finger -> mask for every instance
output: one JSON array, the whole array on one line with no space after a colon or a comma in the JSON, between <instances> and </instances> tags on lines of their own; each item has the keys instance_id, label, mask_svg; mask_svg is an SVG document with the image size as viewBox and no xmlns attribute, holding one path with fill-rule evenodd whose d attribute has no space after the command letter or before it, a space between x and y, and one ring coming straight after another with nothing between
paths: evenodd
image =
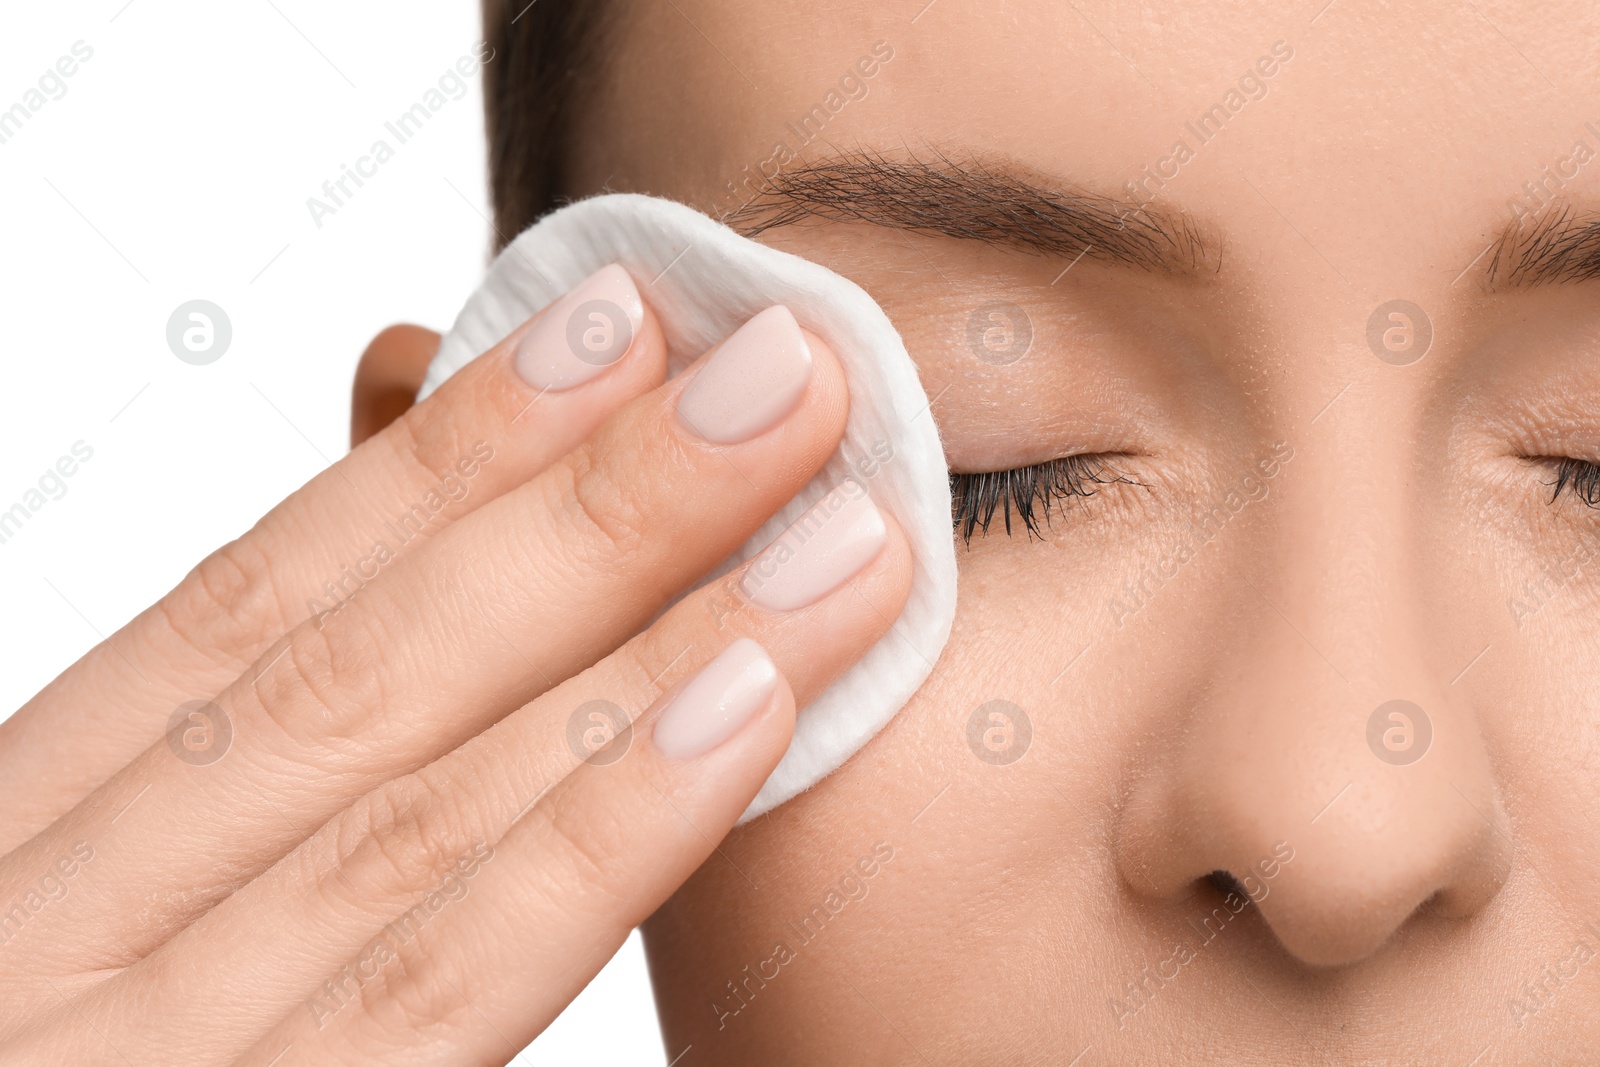
<instances>
[{"instance_id":1,"label":"finger","mask_svg":"<svg viewBox=\"0 0 1600 1067\"><path fill-rule=\"evenodd\" d=\"M258 1050L263 1062L292 1046L283 1063L392 1058L413 1041L433 1055L487 1041L478 1010L523 1044L592 976L627 935L710 854L780 757L788 738L788 706L768 708L741 727L738 701L704 699L746 645L765 648L803 706L888 629L909 591L912 560L900 530L866 505L827 507L795 524L806 536L798 551L778 550L685 599L624 648L415 775L386 784L319 832L315 839L78 1006L85 1017L148 1050L159 1034L121 1031L143 1003L162 1002L168 1031L205 1036L207 1055L230 1056L256 1031L226 1021L281 1012L287 1020ZM629 729L593 756L567 739L573 712L603 698L618 708ZM416 1023L436 1021L437 1031L408 1036L392 1026L397 1011ZM465 879L471 897L454 903Z\"/></svg>"},{"instance_id":2,"label":"finger","mask_svg":"<svg viewBox=\"0 0 1600 1067\"><path fill-rule=\"evenodd\" d=\"M418 326L399 324L385 329L372 340L358 362L352 389L351 448L356 447L389 425L413 406L430 364L439 347L440 337L436 332Z\"/></svg>"},{"instance_id":3,"label":"finger","mask_svg":"<svg viewBox=\"0 0 1600 1067\"><path fill-rule=\"evenodd\" d=\"M287 1067L298 1064L404 1062L436 1045L429 1019L417 1018L418 1030L403 1024L388 1032L383 1054L375 1054L371 1039L362 1039L360 1053L338 1033L320 1034L317 1023L328 1026L345 999L355 994L357 976L329 973L325 1002L314 1001L313 979L291 991L269 978L266 1001L239 988L250 983L242 971L209 952L201 961L200 972L224 974L227 988L208 991L181 974L187 963L162 957L142 965L139 978L114 979L114 990L103 985L6 1048L19 1062L88 1063L114 1049L137 1049L143 1063L259 1063ZM705 791L716 795L736 788L744 799L725 802L727 825L759 787L760 777L780 758L793 721L792 697L769 663L769 691L743 735L707 761ZM428 892L440 903L440 874L447 878L445 893L456 895L462 873L477 875L476 863L496 861L496 848L481 840L449 860L454 872L431 875L432 884L415 903L420 909L416 918L401 920L409 928L429 913ZM709 847L679 831L672 840L652 842L682 850L673 878L684 879ZM132 1002L141 989L161 998L159 1020ZM284 929L281 935L263 940L289 949L295 936L319 932ZM520 1047L506 1051L495 1063L514 1058ZM704 822L712 818L698 810L711 805L693 805ZM304 958L293 961L297 973L308 962Z\"/></svg>"},{"instance_id":4,"label":"finger","mask_svg":"<svg viewBox=\"0 0 1600 1067\"><path fill-rule=\"evenodd\" d=\"M434 394L274 508L252 530L203 561L170 593L80 660L0 726L0 804L11 816L0 828L0 852L38 831L161 737L178 705L215 696L308 616L339 608L380 573L455 522L538 473L589 435L609 414L662 381L667 351L659 326L620 267L605 268L450 379ZM597 300L610 302L619 327L593 363L575 358L569 334L579 339ZM615 346L629 341L626 352L607 365Z\"/></svg>"},{"instance_id":5,"label":"finger","mask_svg":"<svg viewBox=\"0 0 1600 1067\"><path fill-rule=\"evenodd\" d=\"M666 602L749 537L764 519L800 490L838 445L848 405L842 369L818 337L807 345L786 310L757 316L685 376L625 407L589 441L533 480L457 522L371 584L336 614L295 631L285 654L217 697L218 717L232 724L232 745L213 767L187 765L165 744L155 746L19 853L17 870L29 870L65 842L107 839L99 900L68 898L51 914L66 936L146 951L280 856L361 794L435 759L560 681L590 666L642 629ZM793 391L790 378L750 399L738 362L796 358L806 353L801 391L777 409L768 400ZM685 408L714 435L729 425L751 435L741 442L713 443L679 417ZM185 891L149 908L144 886L181 885ZM726 407L712 405L695 383L733 387ZM766 402L771 423L750 421Z\"/></svg>"},{"instance_id":6,"label":"finger","mask_svg":"<svg viewBox=\"0 0 1600 1067\"><path fill-rule=\"evenodd\" d=\"M613 766L579 768L504 836L463 900L420 927L413 919L390 927L394 963L383 970L381 983L362 987L359 1014L317 988L303 1013L291 1013L292 1040L312 1052L304 1062L315 1062L319 1046L389 1057L400 1063L467 1064L502 1062L509 1048L520 1049L540 1033L604 966L634 928L658 908L702 863L733 864L714 852L744 805L718 806L715 776L728 773L715 764L687 768L644 745ZM785 656L774 656L786 673L811 660L822 621L790 633ZM893 601L855 618L879 637L897 612L907 584ZM763 872L747 869L737 873L759 892ZM652 745L663 731L659 716L650 730ZM613 768L625 774L621 784L607 779ZM824 668L831 678L843 665L833 661ZM347 957L358 962L371 940ZM411 1040L401 1044L395 1037L409 1030Z\"/></svg>"},{"instance_id":7,"label":"finger","mask_svg":"<svg viewBox=\"0 0 1600 1067\"><path fill-rule=\"evenodd\" d=\"M705 667L698 681L740 665L739 681L771 679L772 691L733 738L701 756L674 761L661 751L630 753L617 767L579 769L496 845L467 854L480 858L475 879L459 863L453 874L466 892L453 908L434 913L426 896L353 955L384 939L379 955L394 962L376 975L380 981L340 992L333 980L344 973L341 965L289 1013L286 1026L257 1047L255 1062L267 1063L276 1037L301 1052L300 1063L316 1063L331 1053L358 1062L441 1064L506 1062L538 1035L614 955L632 929L657 908L710 856L781 757L794 725L793 699L764 655L754 668L740 661L762 655L758 645L741 641ZM697 693L691 684L667 712L702 713L685 700L736 706L749 699L746 693L715 688ZM671 725L655 715L658 729Z\"/></svg>"}]
</instances>

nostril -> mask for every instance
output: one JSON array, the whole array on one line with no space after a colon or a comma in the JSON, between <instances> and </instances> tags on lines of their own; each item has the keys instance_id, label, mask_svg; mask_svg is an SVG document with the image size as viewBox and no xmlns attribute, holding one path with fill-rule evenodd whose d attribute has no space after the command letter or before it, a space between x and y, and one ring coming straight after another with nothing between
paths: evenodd
<instances>
[{"instance_id":1,"label":"nostril","mask_svg":"<svg viewBox=\"0 0 1600 1067\"><path fill-rule=\"evenodd\" d=\"M1226 898L1230 893L1237 894L1241 897L1247 896L1243 887L1237 879L1229 872L1225 870L1219 869L1213 871L1203 879Z\"/></svg>"},{"instance_id":2,"label":"nostril","mask_svg":"<svg viewBox=\"0 0 1600 1067\"><path fill-rule=\"evenodd\" d=\"M1415 945L1440 937L1470 936L1470 923L1494 898L1511 874L1516 834L1472 707L1445 693L1413 668L1427 658L1407 644L1412 638L1384 630L1383 670L1400 680L1382 684L1423 696L1432 729L1425 755L1405 765L1374 754L1390 754L1384 740L1373 750L1362 732L1372 713L1365 697L1327 696L1289 668L1255 671L1228 665L1231 681L1220 682L1190 710L1168 753L1143 766L1126 788L1115 832L1115 858L1122 880L1141 896L1152 896L1197 931L1247 927L1266 952L1270 935L1298 965L1317 969L1351 967L1380 952L1415 914ZM1413 748L1419 748L1421 717L1407 712ZM1251 774L1217 774L1248 761ZM1396 939L1390 960L1402 959L1409 950ZM1384 718L1385 730L1400 731L1394 720Z\"/></svg>"}]
</instances>

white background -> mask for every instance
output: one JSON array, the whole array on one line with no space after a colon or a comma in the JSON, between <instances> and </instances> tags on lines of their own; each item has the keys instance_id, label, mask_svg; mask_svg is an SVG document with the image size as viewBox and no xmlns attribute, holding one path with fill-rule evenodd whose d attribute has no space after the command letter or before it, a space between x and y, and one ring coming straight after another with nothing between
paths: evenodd
<instances>
[{"instance_id":1,"label":"white background","mask_svg":"<svg viewBox=\"0 0 1600 1067\"><path fill-rule=\"evenodd\" d=\"M442 109L318 229L305 202L384 136L383 125L413 105L482 36L473 0L325 4L304 0L107 0L79 4L10 4L0 42L0 112L12 106L79 40L94 54L0 151L0 303L6 335L0 398L0 512L15 504L76 441L93 448L93 456L0 552L0 718L178 581L200 557L247 529L259 515L347 449L349 386L358 354L378 328L401 319L445 329L482 272L490 243L479 79ZM637 934L614 962L518 1063L664 1063ZM198 297L218 304L232 321L232 344L220 360L204 367L181 363L166 346L166 322L176 306Z\"/></svg>"}]
</instances>

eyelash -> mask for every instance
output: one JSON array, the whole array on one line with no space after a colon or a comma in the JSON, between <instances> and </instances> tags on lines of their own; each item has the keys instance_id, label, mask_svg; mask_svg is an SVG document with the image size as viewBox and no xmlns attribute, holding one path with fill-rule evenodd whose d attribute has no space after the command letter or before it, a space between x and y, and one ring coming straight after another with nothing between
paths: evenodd
<instances>
[{"instance_id":1,"label":"eyelash","mask_svg":"<svg viewBox=\"0 0 1600 1067\"><path fill-rule=\"evenodd\" d=\"M997 511L1001 512L1007 536L1012 534L1012 510L1030 538L1043 536L1040 523L1048 527L1050 510L1060 502L1093 496L1101 485L1116 483L1138 484L1110 467L1107 456L1099 454L1078 454L1013 469L993 472L951 473L949 477L952 497L952 522L957 533L968 546L975 532L987 533Z\"/></svg>"},{"instance_id":2,"label":"eyelash","mask_svg":"<svg viewBox=\"0 0 1600 1067\"><path fill-rule=\"evenodd\" d=\"M1553 504L1566 490L1590 508L1600 508L1600 465L1571 457L1562 457L1557 460L1555 481L1545 483L1553 487L1549 503Z\"/></svg>"},{"instance_id":3,"label":"eyelash","mask_svg":"<svg viewBox=\"0 0 1600 1067\"><path fill-rule=\"evenodd\" d=\"M1071 499L1092 497L1103 484L1140 484L1113 469L1103 454L1077 454L1004 471L949 474L953 527L968 546L975 533L987 534L998 510L1008 537L1012 533L1012 510L1030 538L1043 538L1040 520L1047 527L1052 506ZM1557 459L1555 480L1545 483L1553 488L1549 502L1553 504L1567 491L1588 507L1600 509L1600 464L1571 457Z\"/></svg>"}]
</instances>

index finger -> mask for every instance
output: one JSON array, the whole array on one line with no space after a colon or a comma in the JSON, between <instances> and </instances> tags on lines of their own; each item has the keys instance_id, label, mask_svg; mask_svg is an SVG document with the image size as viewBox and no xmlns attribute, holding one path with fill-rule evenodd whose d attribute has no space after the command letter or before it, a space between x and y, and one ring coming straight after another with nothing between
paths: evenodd
<instances>
[{"instance_id":1,"label":"index finger","mask_svg":"<svg viewBox=\"0 0 1600 1067\"><path fill-rule=\"evenodd\" d=\"M610 414L663 381L668 350L658 322L624 269L613 264L596 273L453 376L433 394L277 505L244 535L205 558L176 587L61 675L0 726L0 803L9 817L0 827L0 853L42 829L161 738L176 707L216 695L279 644L289 631L320 612L337 611L369 583L446 529L533 477L589 436ZM576 358L570 320L607 304L627 345L607 364L588 351Z\"/></svg>"}]
</instances>

